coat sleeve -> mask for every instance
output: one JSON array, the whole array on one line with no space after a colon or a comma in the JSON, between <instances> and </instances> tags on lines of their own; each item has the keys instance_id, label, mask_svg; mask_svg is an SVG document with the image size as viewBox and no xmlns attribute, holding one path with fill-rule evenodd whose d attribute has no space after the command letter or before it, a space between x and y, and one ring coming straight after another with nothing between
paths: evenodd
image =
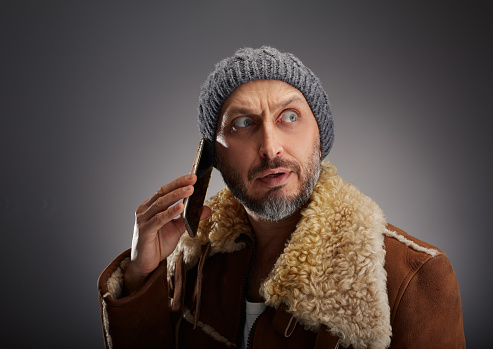
<instances>
[{"instance_id":1,"label":"coat sleeve","mask_svg":"<svg viewBox=\"0 0 493 349\"><path fill-rule=\"evenodd\" d=\"M391 347L396 348L465 348L465 342L459 286L451 264L445 254L441 253L423 263L410 279L405 289L399 302L392 326L393 337Z\"/></svg>"},{"instance_id":2,"label":"coat sleeve","mask_svg":"<svg viewBox=\"0 0 493 349\"><path fill-rule=\"evenodd\" d=\"M144 286L138 292L123 298L123 275L129 260L130 250L127 250L115 259L102 273L98 280L99 301L101 310L101 318L103 326L103 332L106 348L161 348L174 346L174 333L169 302L168 291L166 260L162 262L159 266L151 275Z\"/></svg>"}]
</instances>

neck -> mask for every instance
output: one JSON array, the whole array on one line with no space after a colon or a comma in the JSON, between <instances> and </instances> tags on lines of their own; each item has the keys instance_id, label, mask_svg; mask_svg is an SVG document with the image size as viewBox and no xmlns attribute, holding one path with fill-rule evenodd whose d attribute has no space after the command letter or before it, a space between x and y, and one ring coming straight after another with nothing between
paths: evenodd
<instances>
[{"instance_id":1,"label":"neck","mask_svg":"<svg viewBox=\"0 0 493 349\"><path fill-rule=\"evenodd\" d=\"M265 301L259 292L261 281L265 279L271 270L282 252L287 241L295 229L300 217L300 211L282 220L275 222L267 221L260 219L255 215L247 210L247 214L251 224L256 238L255 242L256 246L256 252L251 271L248 277L247 300L255 302L260 302Z\"/></svg>"},{"instance_id":2,"label":"neck","mask_svg":"<svg viewBox=\"0 0 493 349\"><path fill-rule=\"evenodd\" d=\"M295 229L298 222L301 216L301 209L292 215L281 220L275 222L263 220L247 209L248 217L256 237L256 246L257 252L260 256L265 255L276 254L277 257L284 247L285 244Z\"/></svg>"}]
</instances>

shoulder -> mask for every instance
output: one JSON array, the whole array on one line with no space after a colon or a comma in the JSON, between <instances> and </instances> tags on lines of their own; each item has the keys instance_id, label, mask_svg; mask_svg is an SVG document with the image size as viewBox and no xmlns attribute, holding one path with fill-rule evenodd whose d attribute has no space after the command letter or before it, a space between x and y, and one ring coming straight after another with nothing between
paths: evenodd
<instances>
[{"instance_id":1,"label":"shoulder","mask_svg":"<svg viewBox=\"0 0 493 349\"><path fill-rule=\"evenodd\" d=\"M384 242L386 254L385 261L385 266L388 276L388 281L389 287L396 282L402 282L407 278L412 278L412 276L423 268L427 268L428 263L436 268L443 264L443 266L450 266L450 262L444 252L437 247L414 237L400 229L388 223L384 232Z\"/></svg>"},{"instance_id":2,"label":"shoulder","mask_svg":"<svg viewBox=\"0 0 493 349\"><path fill-rule=\"evenodd\" d=\"M430 244L420 240L408 234L402 230L392 225L388 224L384 233L384 241L386 253L385 262L385 269L387 273L387 288L389 300L389 304L393 312L403 298L411 293L415 296L431 291L433 289L440 289L444 290L449 288L449 286L455 288L457 283L453 269L449 260L443 251L436 247Z\"/></svg>"},{"instance_id":3,"label":"shoulder","mask_svg":"<svg viewBox=\"0 0 493 349\"><path fill-rule=\"evenodd\" d=\"M384 241L386 250L385 267L387 274L387 288L389 304L391 310L392 346L399 347L443 347L452 348L465 347L462 317L462 309L458 282L451 264L445 253L436 247L418 239L391 225L387 225Z\"/></svg>"},{"instance_id":4,"label":"shoulder","mask_svg":"<svg viewBox=\"0 0 493 349\"><path fill-rule=\"evenodd\" d=\"M443 253L439 248L421 240L390 224L387 224L384 234L385 247L387 254L387 258L397 257L401 259L403 254L406 256L417 258L419 260L426 260L432 257L435 257Z\"/></svg>"}]
</instances>

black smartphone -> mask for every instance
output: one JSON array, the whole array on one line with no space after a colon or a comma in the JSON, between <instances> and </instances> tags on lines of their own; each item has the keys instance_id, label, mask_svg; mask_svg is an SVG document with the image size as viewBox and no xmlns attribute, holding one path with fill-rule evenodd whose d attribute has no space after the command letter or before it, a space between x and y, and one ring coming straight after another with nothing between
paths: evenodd
<instances>
[{"instance_id":1,"label":"black smartphone","mask_svg":"<svg viewBox=\"0 0 493 349\"><path fill-rule=\"evenodd\" d=\"M196 174L197 180L194 186L194 193L189 197L184 199L184 211L181 213L188 233L191 237L195 237L197 233L197 229L199 224L201 211L205 200L213 168L212 142L207 139L203 138L200 141L193 164L191 173Z\"/></svg>"}]
</instances>

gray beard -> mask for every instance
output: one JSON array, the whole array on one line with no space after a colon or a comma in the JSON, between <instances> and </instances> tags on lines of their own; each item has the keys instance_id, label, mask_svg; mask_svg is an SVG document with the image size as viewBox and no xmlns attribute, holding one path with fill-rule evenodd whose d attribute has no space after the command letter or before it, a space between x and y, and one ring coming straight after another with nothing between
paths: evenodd
<instances>
[{"instance_id":1,"label":"gray beard","mask_svg":"<svg viewBox=\"0 0 493 349\"><path fill-rule=\"evenodd\" d=\"M300 210L307 202L311 195L320 175L320 168L319 147L317 146L309 159L304 172L302 173L298 164L278 158L271 159L263 161L260 165L249 171L249 178L254 177L254 174L267 169L279 167L285 167L298 174L302 181L300 190L297 194L290 196L286 195L280 189L283 187L273 187L264 197L258 198L251 197L246 194L246 187L239 173L231 167L224 165L222 160L218 155L217 160L217 166L222 175L224 181L238 201L262 220L276 222L288 217Z\"/></svg>"}]
</instances>

